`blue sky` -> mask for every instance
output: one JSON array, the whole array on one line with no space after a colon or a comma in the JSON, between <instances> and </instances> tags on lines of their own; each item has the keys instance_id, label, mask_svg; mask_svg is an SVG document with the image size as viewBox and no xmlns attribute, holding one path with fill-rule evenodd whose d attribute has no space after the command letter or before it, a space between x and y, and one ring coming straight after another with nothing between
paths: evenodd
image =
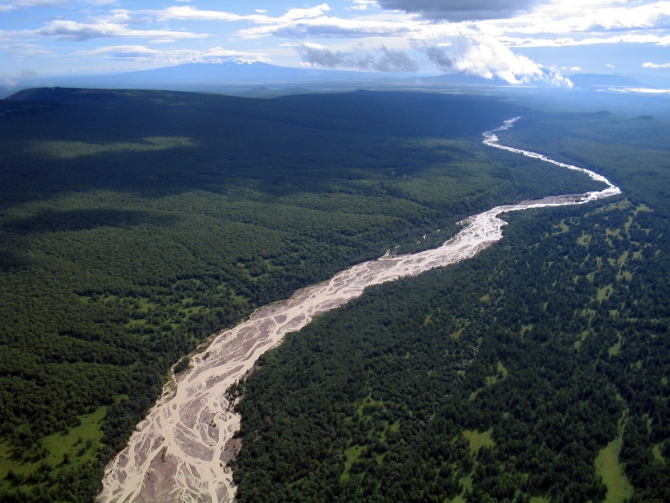
<instances>
[{"instance_id":1,"label":"blue sky","mask_svg":"<svg viewBox=\"0 0 670 503\"><path fill-rule=\"evenodd\" d=\"M542 80L566 86L564 75L579 72L662 75L670 77L670 1L598 0L342 0L310 3L284 0L237 1L185 0L0 0L0 84L24 77L129 71L192 62L216 62L232 58L248 61L263 61L279 65L421 73L463 72L484 77L498 77L515 84Z\"/></svg>"}]
</instances>

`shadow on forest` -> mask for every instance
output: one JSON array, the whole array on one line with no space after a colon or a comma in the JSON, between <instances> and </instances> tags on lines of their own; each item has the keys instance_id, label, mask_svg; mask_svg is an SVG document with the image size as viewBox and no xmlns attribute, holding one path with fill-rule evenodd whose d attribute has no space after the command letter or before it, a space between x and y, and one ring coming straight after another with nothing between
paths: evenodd
<instances>
[{"instance_id":1,"label":"shadow on forest","mask_svg":"<svg viewBox=\"0 0 670 503\"><path fill-rule=\"evenodd\" d=\"M58 211L43 211L32 217L12 220L2 226L0 230L24 235L33 233L48 232L89 230L101 227L115 227L120 228L144 225L162 227L175 224L179 218L174 215L161 215L145 211L100 209L90 209L86 210ZM0 254L0 261L5 262L4 257Z\"/></svg>"},{"instance_id":2,"label":"shadow on forest","mask_svg":"<svg viewBox=\"0 0 670 503\"><path fill-rule=\"evenodd\" d=\"M28 261L24 258L20 256L16 253L11 251L6 251L0 250L0 272L7 272L14 269L19 269L28 265Z\"/></svg>"},{"instance_id":3,"label":"shadow on forest","mask_svg":"<svg viewBox=\"0 0 670 503\"><path fill-rule=\"evenodd\" d=\"M432 139L479 139L482 130L520 113L520 107L487 98L393 92L385 93L358 92L337 94L290 96L267 100L240 98L221 95L151 91L100 91L57 89L29 90L0 106L0 137L7 141L0 148L0 209L30 201L50 199L64 192L102 190L138 193L149 198L200 190L222 193L241 183L272 198L300 192L321 193L333 190L331 180L350 181L353 189L356 181L379 178L397 169L398 176L420 173L432 163L472 154L455 145L439 144Z\"/></svg>"}]
</instances>

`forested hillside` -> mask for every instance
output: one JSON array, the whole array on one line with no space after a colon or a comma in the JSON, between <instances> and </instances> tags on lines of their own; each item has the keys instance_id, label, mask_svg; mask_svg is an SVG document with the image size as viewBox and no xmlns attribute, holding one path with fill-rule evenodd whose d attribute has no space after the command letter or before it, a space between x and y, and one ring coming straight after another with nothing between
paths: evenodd
<instances>
[{"instance_id":1,"label":"forested hillside","mask_svg":"<svg viewBox=\"0 0 670 503\"><path fill-rule=\"evenodd\" d=\"M535 112L487 98L401 93L357 93L256 100L183 93L53 89L25 91L0 103L0 365L0 498L4 501L90 501L97 490L105 462L116 453L159 394L172 366L212 333L245 317L257 306L289 295L297 288L319 281L354 263L376 257L398 244L401 253L439 244L455 230L456 220L498 204L557 193L581 192L596 186L577 174L482 147L480 133L515 115L533 116ZM452 390L451 380L438 379L440 395ZM371 321L371 335L379 328Z\"/></svg>"},{"instance_id":2,"label":"forested hillside","mask_svg":"<svg viewBox=\"0 0 670 503\"><path fill-rule=\"evenodd\" d=\"M505 240L466 263L374 288L341 310L327 314L260 359L260 368L246 380L240 408L244 417L241 454L233 464L241 501L354 501L661 502L670 500L670 338L668 203L665 195L669 125L651 118L623 119L604 114L574 115L538 116L501 135L502 143L536 151L604 173L625 192L615 199L577 207L536 210L510 215Z\"/></svg>"}]
</instances>

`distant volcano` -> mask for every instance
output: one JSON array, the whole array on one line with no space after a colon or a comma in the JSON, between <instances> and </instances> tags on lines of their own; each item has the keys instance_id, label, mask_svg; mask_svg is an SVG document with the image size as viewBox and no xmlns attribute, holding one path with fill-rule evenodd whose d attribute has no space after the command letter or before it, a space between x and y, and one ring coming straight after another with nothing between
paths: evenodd
<instances>
[{"instance_id":1,"label":"distant volcano","mask_svg":"<svg viewBox=\"0 0 670 503\"><path fill-rule=\"evenodd\" d=\"M247 86L277 84L304 84L330 82L369 82L375 80L406 78L408 74L331 70L304 68L283 67L260 62L246 62L235 60L229 60L218 63L190 63L154 69L115 74L63 77L47 77L21 81L15 88L54 86L88 88L126 88L198 91L216 90L226 86Z\"/></svg>"}]
</instances>

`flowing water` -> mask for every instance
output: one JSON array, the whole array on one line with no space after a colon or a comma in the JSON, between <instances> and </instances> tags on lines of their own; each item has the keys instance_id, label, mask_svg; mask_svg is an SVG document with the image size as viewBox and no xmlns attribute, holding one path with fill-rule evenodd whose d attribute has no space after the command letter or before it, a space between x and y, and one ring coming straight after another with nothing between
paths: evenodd
<instances>
[{"instance_id":1,"label":"flowing water","mask_svg":"<svg viewBox=\"0 0 670 503\"><path fill-rule=\"evenodd\" d=\"M130 438L127 446L106 468L102 491L97 498L100 503L153 502L157 503L186 502L220 503L232 501L236 491L231 470L225 464L236 455L242 443L233 436L240 427L241 416L234 412L226 391L252 368L260 355L279 344L287 333L299 330L320 314L332 310L361 295L366 287L420 274L433 268L447 266L475 256L481 250L503 238L502 228L507 223L498 217L502 213L534 208L581 204L619 194L620 190L604 177L586 169L552 160L543 155L498 144L496 132L509 129L518 118L507 120L500 128L483 133L485 145L545 161L569 169L579 171L608 186L603 191L557 196L498 207L470 217L461 223L465 226L458 234L438 248L410 255L393 256L389 253L377 260L359 264L339 273L329 280L300 290L287 300L270 304L255 311L246 321L213 337L206 350L193 357L190 368L166 387L162 396Z\"/></svg>"}]
</instances>

